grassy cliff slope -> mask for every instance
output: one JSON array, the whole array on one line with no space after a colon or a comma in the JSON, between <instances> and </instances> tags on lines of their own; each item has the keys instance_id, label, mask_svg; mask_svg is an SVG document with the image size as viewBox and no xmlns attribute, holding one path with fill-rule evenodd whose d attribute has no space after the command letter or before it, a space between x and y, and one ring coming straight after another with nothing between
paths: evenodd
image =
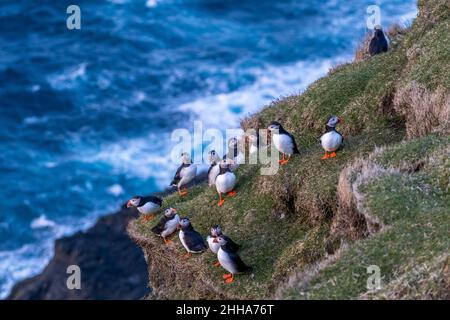
<instances>
[{"instance_id":1,"label":"grassy cliff slope","mask_svg":"<svg viewBox=\"0 0 450 320\"><path fill-rule=\"evenodd\" d=\"M165 206L175 206L183 216L189 217L197 230L206 235L211 225L219 223L228 235L242 245L241 257L255 269L251 276L236 276L234 284L224 285L222 279L223 269L213 267L214 257L209 251L186 260L180 258L184 251L176 236L172 245L166 246L149 231L154 224L136 220L129 225L129 234L143 249L149 266L150 284L155 298L163 299L236 298L294 298L448 298L449 287L450 173L450 130L450 3L445 0L419 0L419 17L411 27L394 34L394 47L386 54L336 67L325 77L315 82L301 95L288 97L274 103L242 122L243 128L265 128L273 119L282 122L284 127L294 134L299 145L300 155L295 157L274 176L261 176L257 165L242 165L237 172L237 197L227 199L223 207L217 207L215 190L204 185L195 186L187 197L181 198L176 194L165 197ZM318 141L329 115L342 116L345 121L338 129L345 137L345 146L335 159L321 161L322 151ZM366 285L368 275L366 269L371 264L381 268L382 288L368 292Z\"/></svg>"}]
</instances>

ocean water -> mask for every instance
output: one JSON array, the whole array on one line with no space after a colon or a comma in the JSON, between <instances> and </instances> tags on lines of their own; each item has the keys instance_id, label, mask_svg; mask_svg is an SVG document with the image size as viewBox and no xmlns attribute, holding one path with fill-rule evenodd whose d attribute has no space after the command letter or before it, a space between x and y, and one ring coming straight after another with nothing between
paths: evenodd
<instances>
[{"instance_id":1,"label":"ocean water","mask_svg":"<svg viewBox=\"0 0 450 320\"><path fill-rule=\"evenodd\" d=\"M169 137L175 128L192 128L194 119L202 121L204 128L238 127L239 120L277 98L301 92L309 84L326 73L333 64L351 59L357 43L366 33L367 5L380 4L383 25L414 18L416 11L414 0L353 0L349 1L323 0L298 1L238 0L93 0L60 1L0 0L0 11L0 298L5 297L15 282L40 272L53 254L53 239L90 227L98 216L113 211L131 195L146 194L167 187L176 165L167 156L173 144ZM66 25L66 7L75 3L81 7L81 30L67 30Z\"/></svg>"}]
</instances>

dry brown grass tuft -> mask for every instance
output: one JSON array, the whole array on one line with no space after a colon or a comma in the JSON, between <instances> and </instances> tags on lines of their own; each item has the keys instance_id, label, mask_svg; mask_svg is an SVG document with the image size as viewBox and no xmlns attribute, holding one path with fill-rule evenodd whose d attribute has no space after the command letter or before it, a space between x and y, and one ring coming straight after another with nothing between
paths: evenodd
<instances>
[{"instance_id":1,"label":"dry brown grass tuft","mask_svg":"<svg viewBox=\"0 0 450 320\"><path fill-rule=\"evenodd\" d=\"M439 87L436 91L431 92L417 83L413 82L397 90L393 101L395 109L406 118L406 124L407 134L409 138L419 137L432 132L437 132L450 133L450 95L443 87Z\"/></svg>"},{"instance_id":2,"label":"dry brown grass tuft","mask_svg":"<svg viewBox=\"0 0 450 320\"><path fill-rule=\"evenodd\" d=\"M341 171L339 178L337 191L338 199L338 206L336 215L333 218L331 227L330 238L353 240L359 239L381 231L384 226L377 218L371 215L365 207L363 194L360 190L360 187L386 173L398 173L397 169L385 169L372 160L383 152L383 148L378 148L367 158L361 158L356 160Z\"/></svg>"},{"instance_id":3,"label":"dry brown grass tuft","mask_svg":"<svg viewBox=\"0 0 450 320\"><path fill-rule=\"evenodd\" d=\"M368 33L365 37L358 45L356 49L354 60L356 62L358 62L370 57L369 52L369 45L372 37L372 33Z\"/></svg>"}]
</instances>

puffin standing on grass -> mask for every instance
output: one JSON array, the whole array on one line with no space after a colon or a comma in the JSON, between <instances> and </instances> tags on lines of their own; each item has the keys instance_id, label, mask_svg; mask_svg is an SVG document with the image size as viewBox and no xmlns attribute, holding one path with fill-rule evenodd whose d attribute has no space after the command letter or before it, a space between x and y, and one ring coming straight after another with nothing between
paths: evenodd
<instances>
[{"instance_id":1,"label":"puffin standing on grass","mask_svg":"<svg viewBox=\"0 0 450 320\"><path fill-rule=\"evenodd\" d=\"M220 166L219 164L221 160L216 151L215 150L211 150L208 154L208 159L210 163L210 166L208 172L208 185L211 187L215 185L215 181L220 171Z\"/></svg>"},{"instance_id":2,"label":"puffin standing on grass","mask_svg":"<svg viewBox=\"0 0 450 320\"><path fill-rule=\"evenodd\" d=\"M232 164L230 165L230 169L231 171L235 171L239 166L241 164L245 163L245 155L240 151L238 147L239 143L238 138L234 137L229 140L228 145L228 151L226 155L222 158L232 160Z\"/></svg>"},{"instance_id":3,"label":"puffin standing on grass","mask_svg":"<svg viewBox=\"0 0 450 320\"><path fill-rule=\"evenodd\" d=\"M234 274L245 273L249 273L252 271L252 267L248 266L242 261L240 257L237 253L238 250L233 246L230 238L224 235L221 235L212 240L220 245L217 256L220 264L223 268L229 272L229 274L222 275L225 280L225 283L232 283L234 280Z\"/></svg>"},{"instance_id":4,"label":"puffin standing on grass","mask_svg":"<svg viewBox=\"0 0 450 320\"><path fill-rule=\"evenodd\" d=\"M220 162L219 168L220 166L220 171L215 181L216 189L219 195L219 199L218 206L222 206L225 200L222 197L222 193L226 193L229 196L235 196L237 193L234 189L236 182L236 177L232 171L231 171L230 167L234 161L227 159L225 159Z\"/></svg>"},{"instance_id":5,"label":"puffin standing on grass","mask_svg":"<svg viewBox=\"0 0 450 320\"><path fill-rule=\"evenodd\" d=\"M343 137L336 129L337 124L342 122L341 118L336 116L332 116L328 118L326 126L326 133L322 135L320 139L322 147L325 151L325 155L321 158L323 160L336 157L336 150L339 149L343 142Z\"/></svg>"},{"instance_id":6,"label":"puffin standing on grass","mask_svg":"<svg viewBox=\"0 0 450 320\"><path fill-rule=\"evenodd\" d=\"M158 235L162 237L165 244L170 244L172 241L166 238L174 233L177 229L180 219L179 215L177 214L177 210L173 208L169 208L165 210L164 215L160 220L156 226L151 229L151 231Z\"/></svg>"},{"instance_id":7,"label":"puffin standing on grass","mask_svg":"<svg viewBox=\"0 0 450 320\"><path fill-rule=\"evenodd\" d=\"M171 183L172 186L176 186L178 189L179 196L183 196L187 194L187 189L186 185L192 181L195 177L197 172L197 166L191 162L190 156L185 152L181 154L182 163L177 170L175 175ZM181 187L185 186L184 187L184 191L181 191Z\"/></svg>"},{"instance_id":8,"label":"puffin standing on grass","mask_svg":"<svg viewBox=\"0 0 450 320\"><path fill-rule=\"evenodd\" d=\"M376 25L374 29L374 33L373 37L370 42L369 47L369 52L370 56L373 56L378 54L383 53L388 51L388 43L387 41L380 25Z\"/></svg>"},{"instance_id":9,"label":"puffin standing on grass","mask_svg":"<svg viewBox=\"0 0 450 320\"><path fill-rule=\"evenodd\" d=\"M299 151L293 135L286 131L279 122L274 121L269 125L268 129L272 134L272 139L275 146L282 154L282 159L278 160L281 165L285 164L289 161L292 154L299 154ZM286 155L288 156L286 160Z\"/></svg>"},{"instance_id":10,"label":"puffin standing on grass","mask_svg":"<svg viewBox=\"0 0 450 320\"><path fill-rule=\"evenodd\" d=\"M220 248L220 244L219 243L214 241L218 236L222 236L223 235L221 227L219 225L215 225L210 229L210 233L207 237L207 242L210 250L212 251L216 256ZM232 241L233 240L229 239L229 246L234 249L232 250L238 251L240 248L240 246ZM221 265L220 264L218 261L213 264L217 267Z\"/></svg>"},{"instance_id":11,"label":"puffin standing on grass","mask_svg":"<svg viewBox=\"0 0 450 320\"><path fill-rule=\"evenodd\" d=\"M188 258L193 253L200 253L207 249L205 242L203 238L193 227L189 219L187 218L183 218L179 221L178 228L180 230L179 234L179 238L183 246L187 252L184 257Z\"/></svg>"},{"instance_id":12,"label":"puffin standing on grass","mask_svg":"<svg viewBox=\"0 0 450 320\"><path fill-rule=\"evenodd\" d=\"M154 214L159 211L162 205L162 199L158 197L154 196L149 196L145 197L139 196L135 196L127 202L127 208L136 207L137 209L143 216L144 221L149 221L153 220L155 216Z\"/></svg>"}]
</instances>

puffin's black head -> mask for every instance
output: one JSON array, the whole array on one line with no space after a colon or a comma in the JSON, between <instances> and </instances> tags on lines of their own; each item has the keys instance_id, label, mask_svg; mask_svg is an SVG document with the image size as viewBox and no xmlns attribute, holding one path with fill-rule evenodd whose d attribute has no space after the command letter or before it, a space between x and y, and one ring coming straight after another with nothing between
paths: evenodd
<instances>
[{"instance_id":1,"label":"puffin's black head","mask_svg":"<svg viewBox=\"0 0 450 320\"><path fill-rule=\"evenodd\" d=\"M220 162L219 166L220 172L220 174L222 174L230 170L231 165L234 164L234 160L226 158L226 156L224 156L224 157Z\"/></svg>"},{"instance_id":2,"label":"puffin's black head","mask_svg":"<svg viewBox=\"0 0 450 320\"><path fill-rule=\"evenodd\" d=\"M164 213L165 217L170 218L171 218L177 214L177 210L174 208L169 208L167 209L166 209Z\"/></svg>"},{"instance_id":3,"label":"puffin's black head","mask_svg":"<svg viewBox=\"0 0 450 320\"><path fill-rule=\"evenodd\" d=\"M238 139L235 137L234 137L230 139L228 144L230 148L235 148L238 144Z\"/></svg>"},{"instance_id":4,"label":"puffin's black head","mask_svg":"<svg viewBox=\"0 0 450 320\"><path fill-rule=\"evenodd\" d=\"M189 164L191 163L191 159L189 154L187 152L183 152L182 154L181 152L181 159L184 164Z\"/></svg>"},{"instance_id":5,"label":"puffin's black head","mask_svg":"<svg viewBox=\"0 0 450 320\"><path fill-rule=\"evenodd\" d=\"M376 25L378 26L375 26L374 31L374 37L376 38L380 38L384 37L384 34L381 26L380 25Z\"/></svg>"},{"instance_id":6,"label":"puffin's black head","mask_svg":"<svg viewBox=\"0 0 450 320\"><path fill-rule=\"evenodd\" d=\"M229 238L228 237L224 235L221 235L217 237L212 241L215 243L219 243L220 246L224 246L225 245L229 242Z\"/></svg>"},{"instance_id":7,"label":"puffin's black head","mask_svg":"<svg viewBox=\"0 0 450 320\"><path fill-rule=\"evenodd\" d=\"M214 225L210 230L210 234L212 237L216 237L222 235L222 230L220 226L221 225Z\"/></svg>"},{"instance_id":8,"label":"puffin's black head","mask_svg":"<svg viewBox=\"0 0 450 320\"><path fill-rule=\"evenodd\" d=\"M190 220L187 218L184 218L180 219L180 220L179 224L177 228L183 230L184 230L190 227L191 225Z\"/></svg>"},{"instance_id":9,"label":"puffin's black head","mask_svg":"<svg viewBox=\"0 0 450 320\"><path fill-rule=\"evenodd\" d=\"M208 157L209 161L211 164L216 163L220 161L220 157L219 156L215 150L210 150L208 153Z\"/></svg>"},{"instance_id":10,"label":"puffin's black head","mask_svg":"<svg viewBox=\"0 0 450 320\"><path fill-rule=\"evenodd\" d=\"M336 127L337 124L342 122L342 118L335 116L330 116L327 120L327 126L332 128Z\"/></svg>"},{"instance_id":11,"label":"puffin's black head","mask_svg":"<svg viewBox=\"0 0 450 320\"><path fill-rule=\"evenodd\" d=\"M277 121L273 121L268 127L269 132L270 131L274 131L277 130L279 131L283 129L282 125L278 122Z\"/></svg>"},{"instance_id":12,"label":"puffin's black head","mask_svg":"<svg viewBox=\"0 0 450 320\"><path fill-rule=\"evenodd\" d=\"M127 203L127 208L134 207L140 206L139 205L142 198L142 196L135 196L131 198Z\"/></svg>"}]
</instances>

